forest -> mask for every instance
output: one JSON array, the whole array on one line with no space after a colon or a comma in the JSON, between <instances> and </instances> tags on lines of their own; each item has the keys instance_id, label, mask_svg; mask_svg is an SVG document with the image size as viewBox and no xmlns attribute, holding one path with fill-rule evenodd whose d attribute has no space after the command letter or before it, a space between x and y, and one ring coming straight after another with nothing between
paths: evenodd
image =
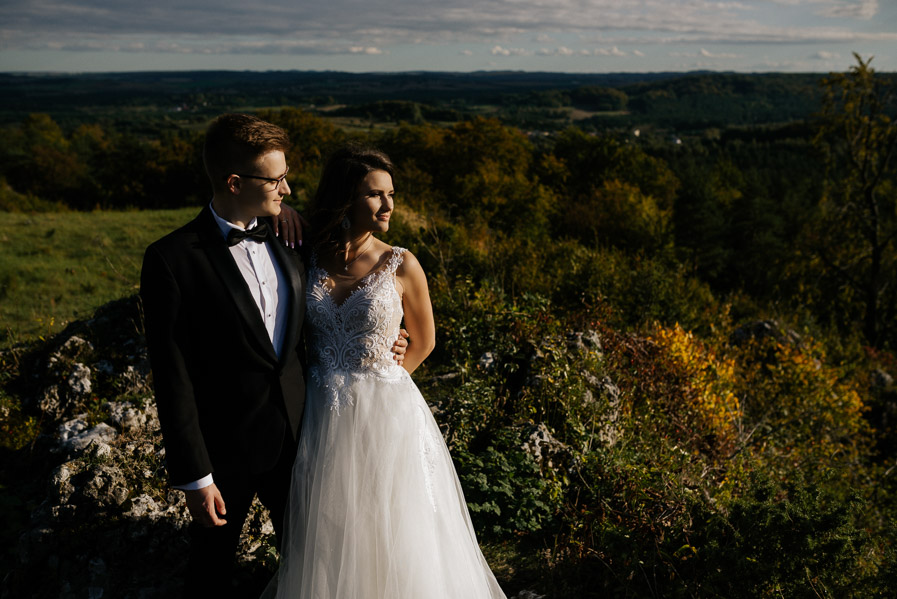
<instances>
[{"instance_id":1,"label":"forest","mask_svg":"<svg viewBox=\"0 0 897 599\"><path fill-rule=\"evenodd\" d=\"M362 138L384 149L396 163L397 218L384 240L414 251L428 275L437 323L437 350L415 377L434 409L458 470L476 528L502 583L552 597L887 597L897 585L897 257L897 79L859 56L849 72L820 75L665 74L597 77L404 75L404 89L384 74L366 96L364 76L321 75L300 87L281 74L257 74L262 82L281 77L277 86L187 77L163 86L96 76L70 81L2 76L0 86L35 94L33 113L0 103L0 209L8 216L123 211L135 215L204 204L209 198L200 153L204 123L223 110L252 111L290 133L290 203L301 212L314 191L325 157L348 138ZM29 281L23 248L10 247L6 234L0 270L0 443L4 462L27 456L39 436L51 434L18 367L68 321L91 314L59 312L55 330L29 328L22 314ZM12 467L3 466L3 488L10 488ZM120 400L119 391L108 389L100 400ZM66 105L63 90L80 89Z\"/></svg>"}]
</instances>

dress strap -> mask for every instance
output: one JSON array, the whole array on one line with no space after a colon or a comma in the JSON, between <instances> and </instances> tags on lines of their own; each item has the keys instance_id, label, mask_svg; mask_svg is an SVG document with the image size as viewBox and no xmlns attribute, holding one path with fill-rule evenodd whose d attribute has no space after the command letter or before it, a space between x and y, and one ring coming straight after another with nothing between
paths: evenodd
<instances>
[{"instance_id":1,"label":"dress strap","mask_svg":"<svg viewBox=\"0 0 897 599\"><path fill-rule=\"evenodd\" d=\"M405 252L407 252L407 248L393 247L391 256L388 260L384 270L392 274L394 274L403 261Z\"/></svg>"}]
</instances>

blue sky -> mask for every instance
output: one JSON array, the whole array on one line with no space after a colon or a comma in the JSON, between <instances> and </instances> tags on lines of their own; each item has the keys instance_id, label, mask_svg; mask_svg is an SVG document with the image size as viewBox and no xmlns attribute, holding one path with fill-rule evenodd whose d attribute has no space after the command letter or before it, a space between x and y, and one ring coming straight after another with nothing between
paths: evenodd
<instances>
[{"instance_id":1,"label":"blue sky","mask_svg":"<svg viewBox=\"0 0 897 599\"><path fill-rule=\"evenodd\" d=\"M854 63L852 52L874 57L872 65L877 71L897 71L897 0L329 0L322 2L283 0L251 3L244 0L0 0L0 71L80 72L203 69L387 71L429 70L446 71L508 70L574 72L639 72L707 70L753 72L813 72L844 71Z\"/></svg>"}]
</instances>

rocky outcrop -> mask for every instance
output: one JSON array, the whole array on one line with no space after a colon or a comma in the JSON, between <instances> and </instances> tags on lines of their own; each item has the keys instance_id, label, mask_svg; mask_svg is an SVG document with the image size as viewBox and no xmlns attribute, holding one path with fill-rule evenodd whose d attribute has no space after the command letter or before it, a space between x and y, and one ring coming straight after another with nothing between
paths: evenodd
<instances>
[{"instance_id":1,"label":"rocky outcrop","mask_svg":"<svg viewBox=\"0 0 897 599\"><path fill-rule=\"evenodd\" d=\"M738 346L757 339L771 338L780 343L786 344L801 345L802 341L801 335L795 331L790 329L783 329L777 320L764 320L748 323L740 326L731 333L729 340L732 345Z\"/></svg>"},{"instance_id":2,"label":"rocky outcrop","mask_svg":"<svg viewBox=\"0 0 897 599\"><path fill-rule=\"evenodd\" d=\"M570 455L569 448L563 443L555 438L543 422L532 427L528 432L524 442L521 446L522 450L533 457L542 470L553 469Z\"/></svg>"},{"instance_id":3,"label":"rocky outcrop","mask_svg":"<svg viewBox=\"0 0 897 599\"><path fill-rule=\"evenodd\" d=\"M20 473L47 481L29 500L35 505L28 525L19 535L14 569L3 582L1 597L166 598L179 595L187 549L186 530L190 520L181 492L168 488L164 467L164 449L149 379L150 371L139 323L139 307L135 297L105 306L93 319L70 326L43 348L21 357L23 365L19 391L24 402L52 427L34 443L28 462L40 465L40 470ZM241 583L264 584L273 563L273 530L263 506L256 504L245 527L239 560Z\"/></svg>"}]
</instances>

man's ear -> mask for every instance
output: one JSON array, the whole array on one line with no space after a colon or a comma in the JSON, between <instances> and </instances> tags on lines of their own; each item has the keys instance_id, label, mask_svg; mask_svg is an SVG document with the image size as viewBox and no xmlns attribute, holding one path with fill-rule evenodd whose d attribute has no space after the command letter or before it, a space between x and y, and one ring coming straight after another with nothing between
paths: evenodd
<instances>
[{"instance_id":1,"label":"man's ear","mask_svg":"<svg viewBox=\"0 0 897 599\"><path fill-rule=\"evenodd\" d=\"M226 188L231 194L235 195L239 195L241 187L241 181L239 176L235 174L232 174L228 176L225 184Z\"/></svg>"}]
</instances>

